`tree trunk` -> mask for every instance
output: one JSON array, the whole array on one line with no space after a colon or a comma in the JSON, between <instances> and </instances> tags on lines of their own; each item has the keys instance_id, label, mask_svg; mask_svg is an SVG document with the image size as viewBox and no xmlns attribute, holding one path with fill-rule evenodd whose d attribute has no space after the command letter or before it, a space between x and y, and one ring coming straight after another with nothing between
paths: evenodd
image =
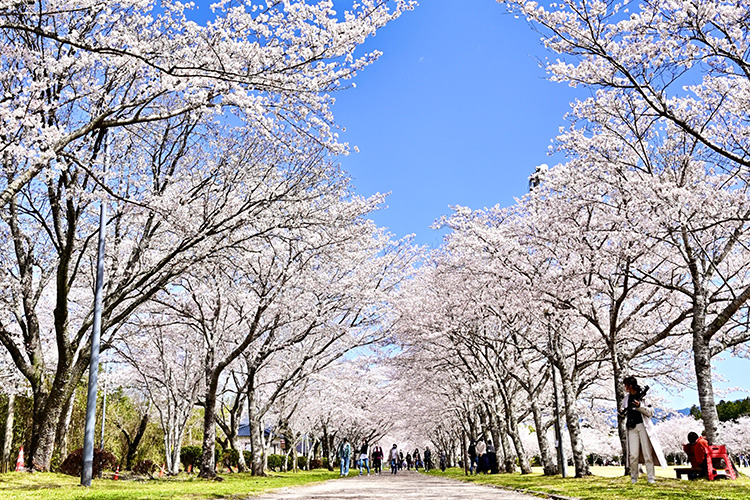
<instances>
[{"instance_id":1,"label":"tree trunk","mask_svg":"<svg viewBox=\"0 0 750 500\"><path fill-rule=\"evenodd\" d=\"M544 424L542 412L535 397L531 397L529 400L537 436L537 440L540 451L540 457L543 469L544 476L552 476L558 473L555 460L551 454L547 437L547 428Z\"/></svg>"},{"instance_id":2,"label":"tree trunk","mask_svg":"<svg viewBox=\"0 0 750 500\"><path fill-rule=\"evenodd\" d=\"M292 451L291 449L293 465L293 470L295 473L298 472L298 456L296 446L296 442L291 443L292 447Z\"/></svg>"},{"instance_id":3,"label":"tree trunk","mask_svg":"<svg viewBox=\"0 0 750 500\"><path fill-rule=\"evenodd\" d=\"M33 392L34 406L34 411L32 419L32 426L31 439L28 456L26 458L27 469L37 471L49 471L55 447L56 430L63 411L65 400L63 391L54 389L50 392L38 389Z\"/></svg>"},{"instance_id":4,"label":"tree trunk","mask_svg":"<svg viewBox=\"0 0 750 500\"><path fill-rule=\"evenodd\" d=\"M6 418L3 440L3 442L1 472L5 473L9 471L10 463L11 458L10 458L13 436L14 417L15 407L15 393L11 392L8 394Z\"/></svg>"},{"instance_id":5,"label":"tree trunk","mask_svg":"<svg viewBox=\"0 0 750 500\"><path fill-rule=\"evenodd\" d=\"M575 477L582 477L590 475L588 464L585 457L582 437L580 427L579 418L575 409L576 397L572 378L564 361L561 361L560 370L565 408L565 416L571 443L575 468Z\"/></svg>"},{"instance_id":6,"label":"tree trunk","mask_svg":"<svg viewBox=\"0 0 750 500\"><path fill-rule=\"evenodd\" d=\"M329 437L326 423L322 425L321 453L322 458L327 458L328 468L329 472L333 470L333 468L330 457L330 452Z\"/></svg>"},{"instance_id":7,"label":"tree trunk","mask_svg":"<svg viewBox=\"0 0 750 500\"><path fill-rule=\"evenodd\" d=\"M55 453L59 460L60 465L64 461L68 453L68 429L69 429L75 402L75 392L73 392L70 398L68 398L63 409L62 419L58 422L55 441Z\"/></svg>"},{"instance_id":8,"label":"tree trunk","mask_svg":"<svg viewBox=\"0 0 750 500\"><path fill-rule=\"evenodd\" d=\"M532 472L530 464L525 452L518 430L516 419L512 414L508 414L508 433L513 443L519 462L522 474L529 474Z\"/></svg>"},{"instance_id":9,"label":"tree trunk","mask_svg":"<svg viewBox=\"0 0 750 500\"><path fill-rule=\"evenodd\" d=\"M510 443L508 441L507 429L506 423L504 418L497 418L499 434L499 445L496 445L496 452L502 449L503 457L503 468L505 472L510 473L515 472L515 461L513 457L513 454Z\"/></svg>"},{"instance_id":10,"label":"tree trunk","mask_svg":"<svg viewBox=\"0 0 750 500\"><path fill-rule=\"evenodd\" d=\"M244 450L240 449L238 436L234 436L230 441L232 449L238 450L238 472L243 473L248 472L248 468L244 458Z\"/></svg>"},{"instance_id":11,"label":"tree trunk","mask_svg":"<svg viewBox=\"0 0 750 500\"><path fill-rule=\"evenodd\" d=\"M694 359L696 380L701 412L707 440L710 445L719 444L719 420L714 397L712 378L711 355L708 340L705 333L706 327L706 300L704 294L697 292L693 300L693 315L691 327L692 331Z\"/></svg>"},{"instance_id":12,"label":"tree trunk","mask_svg":"<svg viewBox=\"0 0 750 500\"><path fill-rule=\"evenodd\" d=\"M512 394L509 394L506 387L502 387L501 395L503 400L503 405L505 409L505 414L508 434L510 437L515 448L522 474L530 474L532 471L522 443L518 429L518 423L513 410L512 401Z\"/></svg>"},{"instance_id":13,"label":"tree trunk","mask_svg":"<svg viewBox=\"0 0 750 500\"><path fill-rule=\"evenodd\" d=\"M261 433L261 429L262 425L260 420L260 416L258 415L253 402L253 395L249 394L248 414L251 443L251 452L252 456L251 473L254 476L265 476L264 467L264 454L263 450L264 446Z\"/></svg>"},{"instance_id":14,"label":"tree trunk","mask_svg":"<svg viewBox=\"0 0 750 500\"><path fill-rule=\"evenodd\" d=\"M461 452L463 464L464 472L467 477L469 474L468 455L466 442L467 438L464 431L461 438Z\"/></svg>"},{"instance_id":15,"label":"tree trunk","mask_svg":"<svg viewBox=\"0 0 750 500\"><path fill-rule=\"evenodd\" d=\"M626 418L619 415L619 410L622 406L625 395L624 387L621 381L623 380L625 375L614 348L610 348L611 352L614 382L614 391L616 402L616 409L618 410L617 425L618 435L620 442L622 451L621 455L624 466L624 475L629 477L630 471L627 449L627 437Z\"/></svg>"},{"instance_id":16,"label":"tree trunk","mask_svg":"<svg viewBox=\"0 0 750 500\"><path fill-rule=\"evenodd\" d=\"M216 476L215 450L216 434L216 419L215 415L216 401L216 394L218 386L218 375L212 371L207 378L207 384L204 402L203 437L202 453L199 477L206 478L212 478Z\"/></svg>"},{"instance_id":17,"label":"tree trunk","mask_svg":"<svg viewBox=\"0 0 750 500\"><path fill-rule=\"evenodd\" d=\"M134 462L138 447L146 431L149 418L148 410L140 420L138 428L135 435L132 439L127 438L128 449L126 455L126 470L132 470L133 462Z\"/></svg>"}]
</instances>

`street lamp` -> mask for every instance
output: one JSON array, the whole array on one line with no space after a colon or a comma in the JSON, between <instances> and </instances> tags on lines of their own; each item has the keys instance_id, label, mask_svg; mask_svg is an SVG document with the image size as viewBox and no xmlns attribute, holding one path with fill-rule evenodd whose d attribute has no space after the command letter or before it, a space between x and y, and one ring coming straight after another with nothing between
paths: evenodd
<instances>
[{"instance_id":1,"label":"street lamp","mask_svg":"<svg viewBox=\"0 0 750 500\"><path fill-rule=\"evenodd\" d=\"M99 223L97 269L93 323L92 328L87 404L84 439L82 475L81 476L81 486L91 487L93 472L93 452L94 448L97 398L98 369L101 333L102 297L104 267L106 215L106 203L103 195L100 204L100 216ZM103 146L104 173L107 169L108 157L106 130L102 135Z\"/></svg>"}]
</instances>

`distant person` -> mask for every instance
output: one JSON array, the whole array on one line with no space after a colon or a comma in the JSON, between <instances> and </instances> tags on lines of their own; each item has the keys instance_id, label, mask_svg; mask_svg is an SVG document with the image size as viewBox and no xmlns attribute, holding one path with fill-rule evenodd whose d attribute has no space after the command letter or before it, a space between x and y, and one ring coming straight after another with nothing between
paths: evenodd
<instances>
[{"instance_id":1,"label":"distant person","mask_svg":"<svg viewBox=\"0 0 750 500\"><path fill-rule=\"evenodd\" d=\"M406 463L403 452L401 450L399 453L399 469L402 469L406 467Z\"/></svg>"},{"instance_id":2,"label":"distant person","mask_svg":"<svg viewBox=\"0 0 750 500\"><path fill-rule=\"evenodd\" d=\"M619 411L619 415L626 419L628 456L632 484L636 484L639 476L639 463L645 463L648 483L653 484L655 481L654 458L658 459L660 466L666 467L667 463L653 428L651 418L654 414L654 410L645 404L644 399L649 387L640 388L635 377L630 376L625 378L623 382L626 392L622 407Z\"/></svg>"},{"instance_id":3,"label":"distant person","mask_svg":"<svg viewBox=\"0 0 750 500\"><path fill-rule=\"evenodd\" d=\"M390 464L391 468L391 474L397 474L398 469L399 465L399 460L400 458L398 449L395 443L389 453Z\"/></svg>"},{"instance_id":4,"label":"distant person","mask_svg":"<svg viewBox=\"0 0 750 500\"><path fill-rule=\"evenodd\" d=\"M373 469L374 473L380 475L382 471L382 462L384 455L382 449L378 444L373 447L372 457Z\"/></svg>"},{"instance_id":5,"label":"distant person","mask_svg":"<svg viewBox=\"0 0 750 500\"><path fill-rule=\"evenodd\" d=\"M487 460L486 453L487 449L486 444L482 437L476 442L477 466L477 473L482 472L487 473Z\"/></svg>"},{"instance_id":6,"label":"distant person","mask_svg":"<svg viewBox=\"0 0 750 500\"><path fill-rule=\"evenodd\" d=\"M494 446L491 440L487 440L487 450L486 454L487 456L487 466L490 474L495 474L499 473L497 457L496 451Z\"/></svg>"},{"instance_id":7,"label":"distant person","mask_svg":"<svg viewBox=\"0 0 750 500\"><path fill-rule=\"evenodd\" d=\"M425 451L424 452L424 466L425 472L429 472L430 469L433 468L432 461L432 453L429 447L426 447Z\"/></svg>"},{"instance_id":8,"label":"distant person","mask_svg":"<svg viewBox=\"0 0 750 500\"><path fill-rule=\"evenodd\" d=\"M407 470L411 470L412 465L413 463L411 454L408 452L407 451L406 460L406 464Z\"/></svg>"},{"instance_id":9,"label":"distant person","mask_svg":"<svg viewBox=\"0 0 750 500\"><path fill-rule=\"evenodd\" d=\"M367 440L365 440L360 448L359 453L359 475L361 476L363 473L363 469L366 469L368 477L370 475L369 458L369 446Z\"/></svg>"},{"instance_id":10,"label":"distant person","mask_svg":"<svg viewBox=\"0 0 750 500\"><path fill-rule=\"evenodd\" d=\"M351 456L352 454L352 449L349 443L347 438L345 437L339 448L339 452L338 454L340 461L340 477L348 476Z\"/></svg>"},{"instance_id":11,"label":"distant person","mask_svg":"<svg viewBox=\"0 0 750 500\"><path fill-rule=\"evenodd\" d=\"M447 458L446 453L445 451L441 451L439 460L440 464L440 468L442 472L445 472L447 464Z\"/></svg>"},{"instance_id":12,"label":"distant person","mask_svg":"<svg viewBox=\"0 0 750 500\"><path fill-rule=\"evenodd\" d=\"M418 448L414 450L413 458L415 470L419 470L418 469L422 464L421 459L421 455L419 450Z\"/></svg>"},{"instance_id":13,"label":"distant person","mask_svg":"<svg viewBox=\"0 0 750 500\"><path fill-rule=\"evenodd\" d=\"M470 442L468 449L468 454L470 462L469 471L470 475L477 471L477 461L476 442L472 439Z\"/></svg>"}]
</instances>

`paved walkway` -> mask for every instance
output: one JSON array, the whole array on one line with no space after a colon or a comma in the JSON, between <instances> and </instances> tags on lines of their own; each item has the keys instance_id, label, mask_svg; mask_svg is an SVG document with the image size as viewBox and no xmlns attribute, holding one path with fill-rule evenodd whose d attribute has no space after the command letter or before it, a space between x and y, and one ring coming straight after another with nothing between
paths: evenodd
<instances>
[{"instance_id":1,"label":"paved walkway","mask_svg":"<svg viewBox=\"0 0 750 500\"><path fill-rule=\"evenodd\" d=\"M285 488L269 494L251 498L255 500L360 500L408 500L412 499L429 500L520 500L539 499L537 497L500 489L420 474L410 471L402 471L395 475L385 472L381 475L358 476L324 482L306 486Z\"/></svg>"}]
</instances>

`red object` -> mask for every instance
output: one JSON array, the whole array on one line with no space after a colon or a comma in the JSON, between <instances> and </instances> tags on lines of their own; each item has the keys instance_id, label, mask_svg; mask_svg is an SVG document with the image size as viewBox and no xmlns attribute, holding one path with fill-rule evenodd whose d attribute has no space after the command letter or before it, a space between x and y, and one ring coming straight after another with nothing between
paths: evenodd
<instances>
[{"instance_id":1,"label":"red object","mask_svg":"<svg viewBox=\"0 0 750 500\"><path fill-rule=\"evenodd\" d=\"M21 446L19 450L15 471L17 472L25 470L25 468L24 451L23 446Z\"/></svg>"},{"instance_id":2,"label":"red object","mask_svg":"<svg viewBox=\"0 0 750 500\"><path fill-rule=\"evenodd\" d=\"M700 466L706 459L710 452L710 449L707 440L702 436L700 436L695 443L694 448L694 454L696 462L693 466Z\"/></svg>"},{"instance_id":3,"label":"red object","mask_svg":"<svg viewBox=\"0 0 750 500\"><path fill-rule=\"evenodd\" d=\"M163 477L164 473L164 467L165 465L163 464L160 469L159 476L160 478Z\"/></svg>"},{"instance_id":4,"label":"red object","mask_svg":"<svg viewBox=\"0 0 750 500\"><path fill-rule=\"evenodd\" d=\"M708 446L707 461L707 472L709 480L714 480L718 478L731 479L738 479L733 466L727 454L725 445L714 445L712 446Z\"/></svg>"},{"instance_id":5,"label":"red object","mask_svg":"<svg viewBox=\"0 0 750 500\"><path fill-rule=\"evenodd\" d=\"M119 464L116 469L115 474L113 478L113 480L118 480L119 478Z\"/></svg>"}]
</instances>

